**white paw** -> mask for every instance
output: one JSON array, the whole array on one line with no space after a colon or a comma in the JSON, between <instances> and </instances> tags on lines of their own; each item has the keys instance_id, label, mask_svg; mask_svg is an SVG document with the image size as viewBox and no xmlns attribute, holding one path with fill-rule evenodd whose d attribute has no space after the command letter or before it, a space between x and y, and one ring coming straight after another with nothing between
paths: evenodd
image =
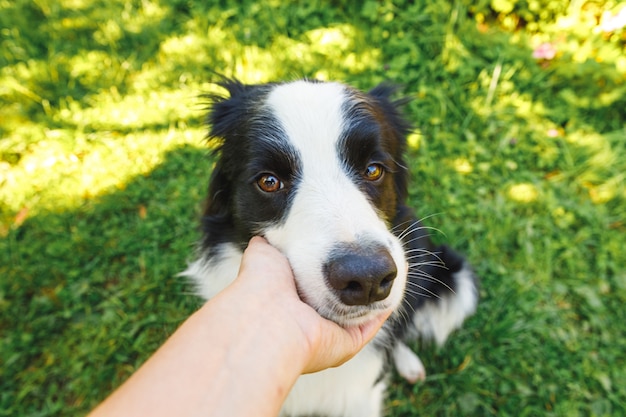
<instances>
[{"instance_id":1,"label":"white paw","mask_svg":"<svg viewBox=\"0 0 626 417\"><path fill-rule=\"evenodd\" d=\"M426 371L424 365L416 354L407 346L401 342L398 342L394 348L392 353L394 362L398 373L406 380L410 383L415 383L419 381L423 381L426 377Z\"/></svg>"}]
</instances>

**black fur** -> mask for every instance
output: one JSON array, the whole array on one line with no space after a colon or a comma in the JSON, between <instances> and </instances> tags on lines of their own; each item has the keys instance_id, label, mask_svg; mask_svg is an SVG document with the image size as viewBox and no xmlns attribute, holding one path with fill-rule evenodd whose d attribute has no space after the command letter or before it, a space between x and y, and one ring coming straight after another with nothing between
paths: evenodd
<instances>
[{"instance_id":1,"label":"black fur","mask_svg":"<svg viewBox=\"0 0 626 417\"><path fill-rule=\"evenodd\" d=\"M428 230L407 205L409 172L404 157L407 136L411 128L400 111L406 99L394 100L395 86L383 83L365 94L346 87L352 99L345 102L342 109L346 123L337 143L337 154L344 170L375 209L377 215L384 220L386 228L401 240L410 268L402 305L391 317L373 344L381 354L390 357L395 346L403 340L433 335L414 327L417 315L457 301L468 304L460 307L463 318L473 311L476 296L476 280L470 270L463 257L445 245L435 246L430 239ZM213 95L205 96L212 103L206 121L211 127L208 138L217 143L217 161L210 178L207 198L202 219L203 237L200 246L200 259L209 263L219 256L219 249L226 243L234 244L243 250L251 237L262 233L266 225L279 224L288 213L301 180L301 156L291 145L279 122L263 104L276 84L245 85L235 80L226 79L219 83L229 93L225 96ZM356 248L338 242L339 246L332 252L324 265L327 283L337 291L343 291L340 298L345 305L367 305L370 301L387 297L398 267L386 249L360 241ZM381 286L365 298L345 291L342 280L347 275L365 275L368 269L375 269L386 277ZM268 173L283 181L285 188L272 193L264 193L254 185L259 179L259 173ZM364 179L364 172L372 163L384 167L385 175L375 181ZM466 298L459 297L457 291L465 291ZM396 254L401 250L395 242Z\"/></svg>"}]
</instances>

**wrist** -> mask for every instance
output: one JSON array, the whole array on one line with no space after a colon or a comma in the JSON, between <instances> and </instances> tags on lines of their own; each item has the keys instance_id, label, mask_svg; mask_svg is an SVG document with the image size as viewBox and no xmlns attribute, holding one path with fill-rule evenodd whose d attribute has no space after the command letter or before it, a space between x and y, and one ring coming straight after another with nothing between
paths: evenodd
<instances>
[{"instance_id":1,"label":"wrist","mask_svg":"<svg viewBox=\"0 0 626 417\"><path fill-rule=\"evenodd\" d=\"M206 304L197 312L198 318L210 327L214 327L215 317L220 317L218 325L220 329L209 330L209 335L212 339L208 354L216 361L222 362L225 371L216 376L219 380L214 382L227 387L234 387L233 391L221 393L230 397L233 402L242 403L241 398L249 398L246 404L265 404L268 408L282 404L305 367L307 357L308 347L301 337L302 331L287 326L292 320L281 315L281 311L275 305L259 296L247 296L245 289L239 288L236 282L222 293ZM279 406L266 414L253 410L234 415L275 415L281 410ZM263 326L264 322L272 325Z\"/></svg>"}]
</instances>

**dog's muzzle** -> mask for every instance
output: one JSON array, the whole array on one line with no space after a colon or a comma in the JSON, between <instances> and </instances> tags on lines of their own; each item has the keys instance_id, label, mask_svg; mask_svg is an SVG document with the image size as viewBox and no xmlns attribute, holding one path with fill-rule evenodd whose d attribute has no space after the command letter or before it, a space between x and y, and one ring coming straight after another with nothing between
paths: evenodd
<instances>
[{"instance_id":1,"label":"dog's muzzle","mask_svg":"<svg viewBox=\"0 0 626 417\"><path fill-rule=\"evenodd\" d=\"M332 251L324 267L325 278L330 287L344 304L351 306L362 305L368 305L383 300L388 297L397 274L397 267L389 251L385 247L378 245L357 246L353 244L344 244L337 247Z\"/></svg>"}]
</instances>

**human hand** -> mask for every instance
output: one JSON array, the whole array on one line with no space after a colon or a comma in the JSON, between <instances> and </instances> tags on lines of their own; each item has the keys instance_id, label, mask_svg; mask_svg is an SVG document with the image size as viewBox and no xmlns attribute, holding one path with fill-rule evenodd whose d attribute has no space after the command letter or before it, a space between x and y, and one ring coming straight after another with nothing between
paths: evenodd
<instances>
[{"instance_id":1,"label":"human hand","mask_svg":"<svg viewBox=\"0 0 626 417\"><path fill-rule=\"evenodd\" d=\"M310 373L340 365L355 355L375 334L388 316L384 315L360 327L345 329L322 317L312 308L299 299L291 267L286 258L262 238L253 238L244 254L238 276L232 284L188 318L155 354L123 385L110 396L93 412L92 416L142 415L163 416L180 415L247 416L276 416L291 388L302 373Z\"/></svg>"},{"instance_id":2,"label":"human hand","mask_svg":"<svg viewBox=\"0 0 626 417\"><path fill-rule=\"evenodd\" d=\"M339 366L354 356L372 339L388 317L392 311L382 313L373 320L362 325L349 328L344 328L335 323L320 316L315 310L300 299L297 292L294 278L287 259L264 239L259 237L253 237L244 253L239 275L233 286L241 288L246 295L242 305L253 307L255 314L268 315L268 331L275 333L275 337L293 349L288 358L301 358L301 373L313 373L327 368ZM260 299L263 305L258 305Z\"/></svg>"}]
</instances>

